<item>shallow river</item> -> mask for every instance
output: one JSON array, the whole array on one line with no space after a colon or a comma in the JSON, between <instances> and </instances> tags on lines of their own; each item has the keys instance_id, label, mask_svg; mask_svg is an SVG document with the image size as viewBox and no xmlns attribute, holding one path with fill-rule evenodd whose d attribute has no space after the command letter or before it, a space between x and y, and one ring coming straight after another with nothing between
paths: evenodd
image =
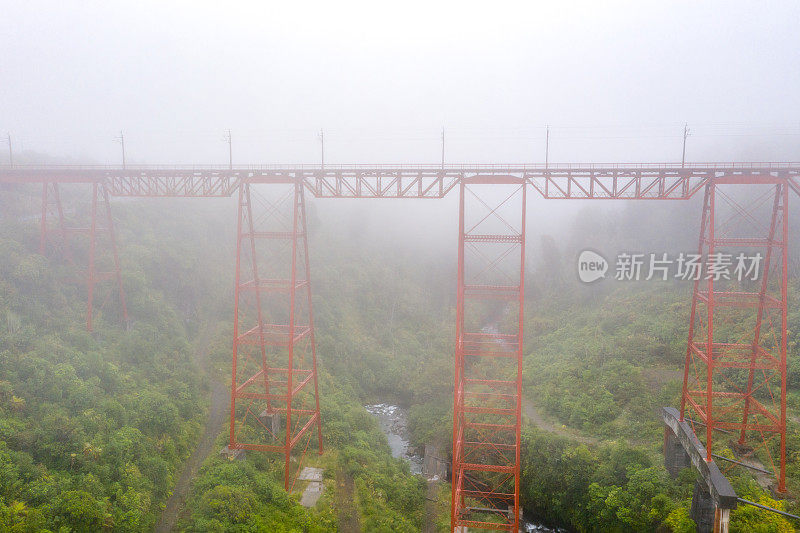
<instances>
[{"instance_id":1,"label":"shallow river","mask_svg":"<svg viewBox=\"0 0 800 533\"><path fill-rule=\"evenodd\" d=\"M410 463L410 469L413 474L422 474L423 457L415 453L409 444L409 437L407 425L407 411L399 406L383 403L365 406L366 410L378 419L381 429L387 437L393 456L397 458L402 458L406 460Z\"/></svg>"},{"instance_id":2,"label":"shallow river","mask_svg":"<svg viewBox=\"0 0 800 533\"><path fill-rule=\"evenodd\" d=\"M407 411L399 406L385 403L366 405L366 410L378 419L381 429L387 437L393 456L407 460L410 464L411 473L422 474L423 457L417 454L409 444L409 436L407 424ZM556 529L525 519L522 524L520 530L526 533L557 533L567 531L562 529Z\"/></svg>"}]
</instances>

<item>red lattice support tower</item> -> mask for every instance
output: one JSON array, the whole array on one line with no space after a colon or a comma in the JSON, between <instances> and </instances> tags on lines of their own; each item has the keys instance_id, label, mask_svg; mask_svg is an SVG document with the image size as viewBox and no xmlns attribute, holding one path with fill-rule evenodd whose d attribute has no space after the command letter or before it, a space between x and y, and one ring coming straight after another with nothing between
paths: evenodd
<instances>
[{"instance_id":1,"label":"red lattice support tower","mask_svg":"<svg viewBox=\"0 0 800 533\"><path fill-rule=\"evenodd\" d=\"M128 317L124 288L122 284L120 264L108 192L105 183L96 181L90 184L91 190L91 203L89 219L84 225L70 225L62 204L58 183L45 181L42 184L42 206L40 224L40 254L45 255L48 244L58 242L65 258L69 263L83 271L87 287L87 309L86 322L88 331L92 331L96 311L96 307L104 307L112 297L113 290L107 292L100 306L96 305L98 298L97 290L100 283L111 282L116 285L122 321L127 325ZM87 263L85 270L78 266L76 254L85 255ZM56 219L56 228L51 228L48 218ZM58 239L53 238L54 233Z\"/></svg>"},{"instance_id":2,"label":"red lattice support tower","mask_svg":"<svg viewBox=\"0 0 800 533\"><path fill-rule=\"evenodd\" d=\"M285 462L285 489L291 490L306 451L316 430L318 450L322 453L321 419L319 409L316 354L303 182L268 185L269 197L257 195L252 184L245 183L239 186L233 353L229 449L282 452ZM291 455L295 447L303 449L298 458ZM296 459L298 468L291 468Z\"/></svg>"},{"instance_id":3,"label":"red lattice support tower","mask_svg":"<svg viewBox=\"0 0 800 533\"><path fill-rule=\"evenodd\" d=\"M467 528L512 531L519 531L521 394L524 289L525 222L526 188L521 179L508 178L466 179L460 182L459 228L452 477L451 527L452 531L463 531Z\"/></svg>"},{"instance_id":4,"label":"red lattice support tower","mask_svg":"<svg viewBox=\"0 0 800 533\"><path fill-rule=\"evenodd\" d=\"M697 434L706 436L707 460L711 462L716 430L723 430L738 437L738 445L755 444L753 451L765 458L776 474L778 492L785 490L788 237L788 185L786 181L767 176L755 176L751 181L716 179L706 185L700 235L699 250L704 262L714 262L731 254L731 280L705 272L695 283L692 303L681 406L681 417L693 410L692 424L705 428ZM750 258L760 255L759 276L745 275L741 282L734 273L740 254ZM750 453L750 448L742 448L741 453Z\"/></svg>"}]
</instances>

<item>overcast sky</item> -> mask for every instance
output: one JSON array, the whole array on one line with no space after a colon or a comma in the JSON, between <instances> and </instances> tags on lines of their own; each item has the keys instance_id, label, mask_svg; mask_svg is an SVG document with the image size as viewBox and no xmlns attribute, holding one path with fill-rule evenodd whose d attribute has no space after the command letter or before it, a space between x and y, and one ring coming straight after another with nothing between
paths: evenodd
<instances>
[{"instance_id":1,"label":"overcast sky","mask_svg":"<svg viewBox=\"0 0 800 533\"><path fill-rule=\"evenodd\" d=\"M232 129L234 160L240 163L319 162L319 128L325 131L326 162L438 162L441 155L441 128L445 128L447 161L455 162L543 162L545 125L552 124L550 161L679 161L684 121L692 128L687 153L688 160L800 160L800 1L627 2L453 2L417 1L213 3L193 2L43 2L0 0L0 133L10 132L15 148L115 164L119 159L118 131L124 130L129 161L145 163L227 163L226 129Z\"/></svg>"}]
</instances>

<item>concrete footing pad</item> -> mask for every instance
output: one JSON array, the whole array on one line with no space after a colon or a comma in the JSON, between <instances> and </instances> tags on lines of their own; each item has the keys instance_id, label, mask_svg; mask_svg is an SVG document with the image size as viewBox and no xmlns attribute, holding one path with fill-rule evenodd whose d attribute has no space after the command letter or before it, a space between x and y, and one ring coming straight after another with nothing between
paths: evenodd
<instances>
[{"instance_id":1,"label":"concrete footing pad","mask_svg":"<svg viewBox=\"0 0 800 533\"><path fill-rule=\"evenodd\" d=\"M245 459L246 455L245 450L241 449L232 449L228 446L226 446L220 450L220 455L225 457L231 460L241 460Z\"/></svg>"},{"instance_id":2,"label":"concrete footing pad","mask_svg":"<svg viewBox=\"0 0 800 533\"><path fill-rule=\"evenodd\" d=\"M324 491L323 476L323 469L314 467L304 467L298 477L298 481L307 481L308 484L302 495L300 502L304 507L314 507Z\"/></svg>"}]
</instances>

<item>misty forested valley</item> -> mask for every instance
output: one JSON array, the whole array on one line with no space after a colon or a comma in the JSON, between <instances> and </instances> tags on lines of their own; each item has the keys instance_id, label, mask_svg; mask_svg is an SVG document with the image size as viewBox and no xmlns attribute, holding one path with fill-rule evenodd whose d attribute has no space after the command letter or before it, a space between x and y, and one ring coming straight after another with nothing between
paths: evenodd
<instances>
[{"instance_id":1,"label":"misty forested valley","mask_svg":"<svg viewBox=\"0 0 800 533\"><path fill-rule=\"evenodd\" d=\"M148 531L157 526L166 503L207 424L213 389L229 390L235 207L231 200L135 200L114 202L114 218L131 323L126 330L112 304L97 312L93 334L86 332L84 287L79 280L80 267L62 260L63 248L40 256L38 222L27 217L38 190L8 186L0 194L3 218L0 251L0 530L18 532ZM394 226L378 200L360 209L311 200L308 217L325 453L306 455L306 464L324 469L324 493L311 509L299 505L300 492L283 490L283 463L272 454L248 452L242 461L219 455L227 440L227 424L213 426L214 444L194 476L185 503L174 518L176 531L446 531L450 526L449 481L430 482L411 472L407 461L393 457L377 421L363 406L384 401L407 409L410 445L421 452L427 443L448 451L452 443L454 273L454 228L437 228L433 238L419 239ZM528 246L525 322L521 502L527 519L572 531L695 531L688 513L696 474L691 468L672 480L663 467L660 407L679 403L691 285L678 281L630 283L609 281L586 288L574 279L574 253L589 241L600 247L690 249L696 238L696 201L655 209L641 202L610 209L581 208L566 218L561 233L538 235ZM795 531L788 519L749 505L732 511L730 531ZM733 468L726 472L740 496L775 508L797 511L793 501L777 501L750 471ZM800 424L791 416L787 451L789 491L799 489ZM789 412L800 409L799 362L789 359ZM66 212L85 212L85 194L64 195ZM800 317L794 305L789 324L791 351L796 346ZM800 292L793 281L789 297L796 302ZM676 227L668 238L659 228ZM419 218L437 209L414 211Z\"/></svg>"},{"instance_id":2,"label":"misty forested valley","mask_svg":"<svg viewBox=\"0 0 800 533\"><path fill-rule=\"evenodd\" d=\"M800 526L800 1L460 0L233 0L224 2L201 0L0 0L0 533L791 533Z\"/></svg>"}]
</instances>

